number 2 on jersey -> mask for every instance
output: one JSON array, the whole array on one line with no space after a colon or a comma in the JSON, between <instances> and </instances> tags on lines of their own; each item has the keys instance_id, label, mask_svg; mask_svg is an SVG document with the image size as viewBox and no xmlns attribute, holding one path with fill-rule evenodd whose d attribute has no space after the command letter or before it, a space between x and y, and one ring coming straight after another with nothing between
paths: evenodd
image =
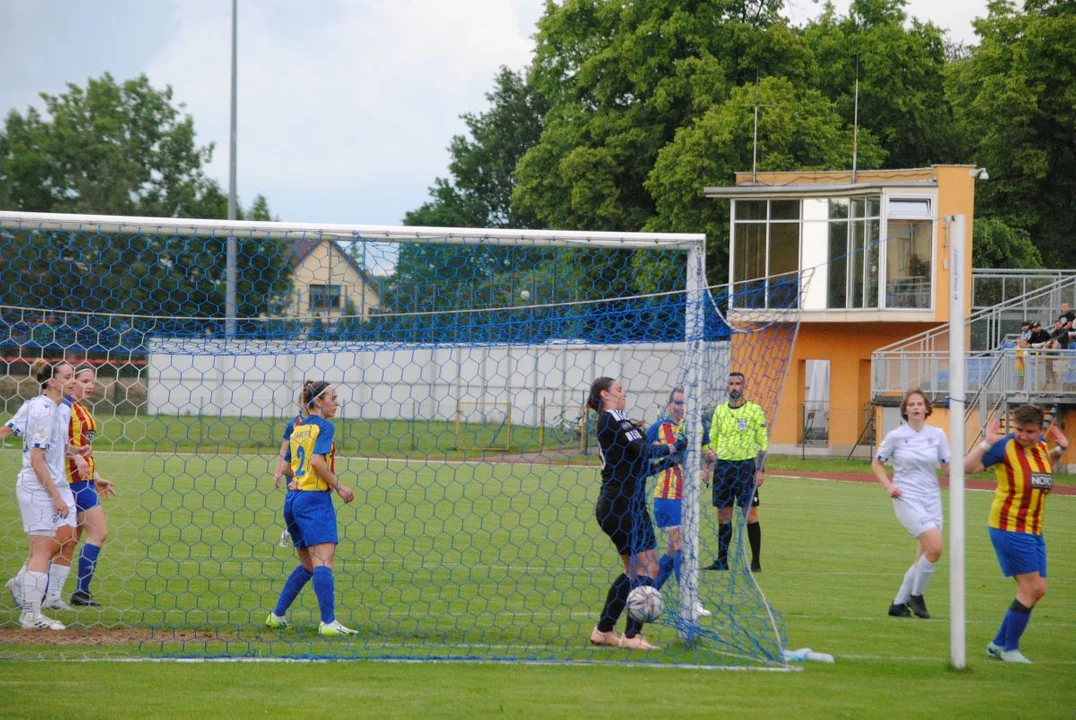
<instances>
[{"instance_id":1,"label":"number 2 on jersey","mask_svg":"<svg viewBox=\"0 0 1076 720\"><path fill-rule=\"evenodd\" d=\"M305 448L299 446L296 451L296 455L299 461L298 467L295 473L295 477L298 478L302 477L306 472L305 466L306 454Z\"/></svg>"}]
</instances>

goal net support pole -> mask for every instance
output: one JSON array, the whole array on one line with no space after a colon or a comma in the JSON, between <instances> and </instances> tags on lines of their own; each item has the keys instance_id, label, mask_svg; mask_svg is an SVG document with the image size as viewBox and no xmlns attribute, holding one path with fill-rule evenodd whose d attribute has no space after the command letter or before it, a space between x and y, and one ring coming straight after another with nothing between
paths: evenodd
<instances>
[{"instance_id":1,"label":"goal net support pole","mask_svg":"<svg viewBox=\"0 0 1076 720\"><path fill-rule=\"evenodd\" d=\"M949 330L950 335L949 356L949 391L950 445L952 449L949 478L950 488L950 660L955 669L963 669L966 664L965 587L965 506L964 479L965 427L964 423L966 395L965 368L965 287L966 218L962 215L944 217L949 238L950 290Z\"/></svg>"}]
</instances>

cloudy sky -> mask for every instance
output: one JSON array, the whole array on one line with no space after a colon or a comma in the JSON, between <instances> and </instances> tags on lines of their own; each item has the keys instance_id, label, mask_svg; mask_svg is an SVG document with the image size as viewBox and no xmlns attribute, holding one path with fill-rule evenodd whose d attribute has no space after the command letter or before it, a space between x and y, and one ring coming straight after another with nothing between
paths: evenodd
<instances>
[{"instance_id":1,"label":"cloudy sky","mask_svg":"<svg viewBox=\"0 0 1076 720\"><path fill-rule=\"evenodd\" d=\"M545 0L320 0L303 4L288 0L239 0L239 65L238 192L245 205L257 192L267 194L273 212L288 221L397 225L406 211L421 205L435 176L446 174L448 140L464 129L458 115L484 109L484 97L499 66L522 67L529 61L534 27ZM0 54L0 113L40 103L37 92L61 93L68 81L84 85L87 78L110 71L119 81L145 72L156 87L172 84L176 97L194 117L199 143L218 146L209 172L226 186L228 159L230 4L227 0L0 0L0 27L6 28ZM949 29L952 39L974 42L971 20L986 13L986 0L909 0L909 14ZM813 0L790 0L789 15L799 23L820 12ZM834 0L839 11L845 11L849 0Z\"/></svg>"}]
</instances>

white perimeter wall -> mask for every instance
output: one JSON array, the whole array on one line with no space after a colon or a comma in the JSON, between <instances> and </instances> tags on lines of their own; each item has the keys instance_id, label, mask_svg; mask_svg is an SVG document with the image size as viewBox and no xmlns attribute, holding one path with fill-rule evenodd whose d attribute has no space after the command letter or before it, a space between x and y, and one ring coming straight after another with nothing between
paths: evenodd
<instances>
[{"instance_id":1,"label":"white perimeter wall","mask_svg":"<svg viewBox=\"0 0 1076 720\"><path fill-rule=\"evenodd\" d=\"M685 343L614 345L465 346L380 348L367 351L327 344L306 343L302 353L283 352L284 345L260 344L255 354L246 343L198 345L199 356L183 350L183 341L157 341L148 359L148 410L149 414L284 418L295 412L297 395L305 379L325 380L335 385L343 403L338 418L455 420L458 407L463 407L465 420L501 421L511 402L513 424L537 425L542 403L554 406L547 413L559 414L562 405L574 411L582 405L592 380L604 374L620 379L629 391L629 412L647 418L662 408L672 384L682 380L686 353ZM723 379L728 363L728 342L706 343L707 373Z\"/></svg>"}]
</instances>

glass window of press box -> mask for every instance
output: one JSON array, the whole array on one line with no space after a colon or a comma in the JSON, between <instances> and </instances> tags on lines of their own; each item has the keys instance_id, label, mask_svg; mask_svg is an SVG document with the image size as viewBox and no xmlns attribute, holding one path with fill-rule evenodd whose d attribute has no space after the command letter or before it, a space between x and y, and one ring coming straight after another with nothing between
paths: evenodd
<instances>
[{"instance_id":1,"label":"glass window of press box","mask_svg":"<svg viewBox=\"0 0 1076 720\"><path fill-rule=\"evenodd\" d=\"M732 257L732 277L735 306L742 309L796 307L799 300L799 270L803 268L806 281L820 286L807 292L804 301L805 310L931 309L932 304L932 269L933 245L932 198L890 196L884 204L882 194L838 198L811 198L800 200L737 200L733 202Z\"/></svg>"},{"instance_id":2,"label":"glass window of press box","mask_svg":"<svg viewBox=\"0 0 1076 720\"><path fill-rule=\"evenodd\" d=\"M734 220L732 270L734 305L741 308L785 308L798 307L800 258L801 206L800 200L749 200L733 202Z\"/></svg>"}]
</instances>

